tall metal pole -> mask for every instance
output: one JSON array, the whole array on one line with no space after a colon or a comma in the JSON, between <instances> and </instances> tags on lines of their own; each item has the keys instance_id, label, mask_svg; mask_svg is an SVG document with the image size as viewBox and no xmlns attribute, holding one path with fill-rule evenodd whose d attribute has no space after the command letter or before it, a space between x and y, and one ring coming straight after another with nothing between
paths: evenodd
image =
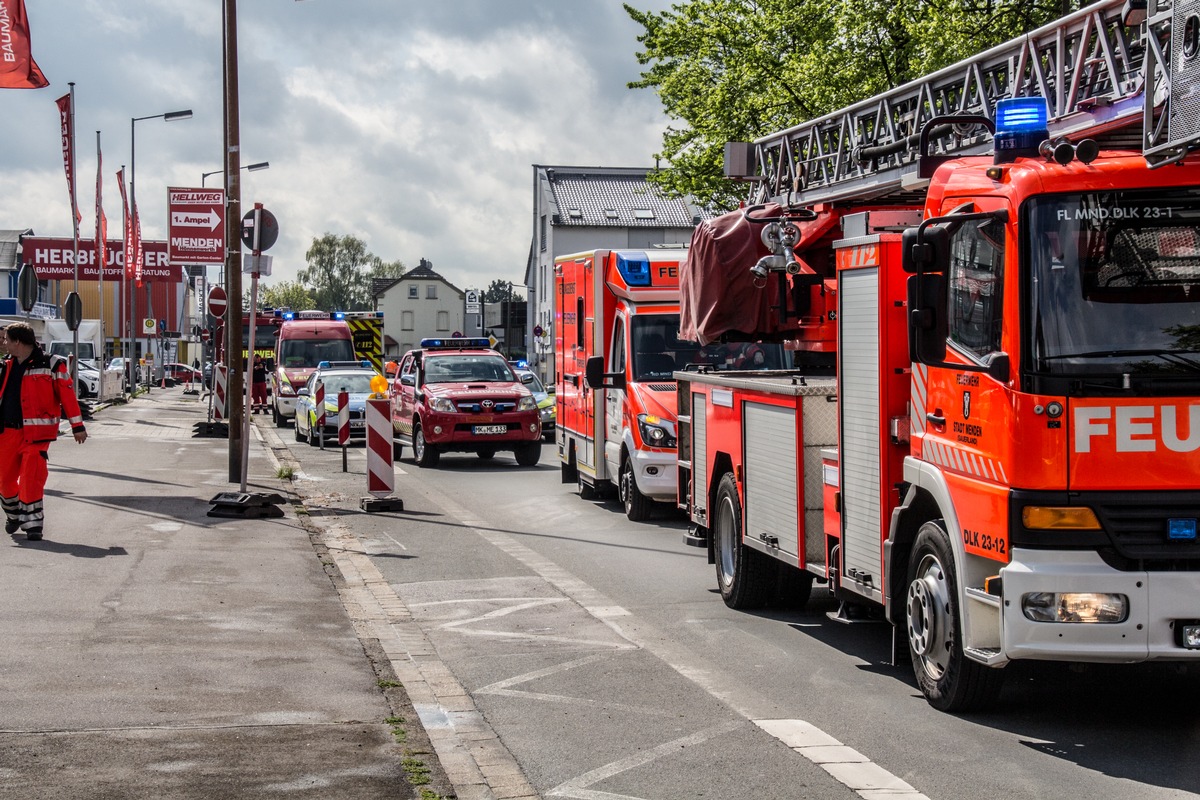
<instances>
[{"instance_id":1,"label":"tall metal pole","mask_svg":"<svg viewBox=\"0 0 1200 800\"><path fill-rule=\"evenodd\" d=\"M107 247L106 249L107 231L101 229L102 201L101 196L102 167L101 146L101 133L98 129L96 133L97 168L96 223L98 276L99 298L100 352L96 358L99 374L98 401L104 401L105 382L104 378L106 363L105 359L107 343L105 332L104 271L106 265Z\"/></svg>"},{"instance_id":2,"label":"tall metal pole","mask_svg":"<svg viewBox=\"0 0 1200 800\"><path fill-rule=\"evenodd\" d=\"M75 113L74 82L69 82L70 92L70 160L72 173L70 182L73 229L73 292L78 296L79 270L79 218L75 211L78 209L76 191L77 178L75 140ZM73 387L77 385L79 347L78 338L78 329L72 332L73 350L74 356L70 361L70 374Z\"/></svg>"},{"instance_id":3,"label":"tall metal pole","mask_svg":"<svg viewBox=\"0 0 1200 800\"><path fill-rule=\"evenodd\" d=\"M228 427L229 437L228 465L230 482L242 482L243 419L245 412L243 393L244 385L242 349L242 301L240 223L240 152L236 0L224 0L225 141L226 145L225 173L227 188L225 287L227 295L226 327Z\"/></svg>"},{"instance_id":4,"label":"tall metal pole","mask_svg":"<svg viewBox=\"0 0 1200 800\"><path fill-rule=\"evenodd\" d=\"M136 309L137 305L135 279L137 268L137 254L140 236L138 232L138 218L134 188L135 166L135 140L136 118L131 118L131 150L129 188L131 211L130 225L135 237L131 254L135 261L132 269L128 270L130 311L129 327L131 334L131 349L129 362L131 381L131 396L136 388L136 372L133 368L137 350L137 336Z\"/></svg>"}]
</instances>

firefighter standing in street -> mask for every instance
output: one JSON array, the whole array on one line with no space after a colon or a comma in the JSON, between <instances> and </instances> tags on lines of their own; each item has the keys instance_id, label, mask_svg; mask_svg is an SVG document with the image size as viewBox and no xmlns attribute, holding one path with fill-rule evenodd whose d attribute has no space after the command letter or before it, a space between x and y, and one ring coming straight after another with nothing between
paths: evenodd
<instances>
[{"instance_id":1,"label":"firefighter standing in street","mask_svg":"<svg viewBox=\"0 0 1200 800\"><path fill-rule=\"evenodd\" d=\"M6 517L6 532L14 534L22 530L30 541L43 539L43 493L48 474L48 448L57 437L60 418L65 414L77 442L82 444L88 438L65 361L51 359L37 344L33 330L27 323L12 323L5 329L8 356L0 362L0 498Z\"/></svg>"}]
</instances>

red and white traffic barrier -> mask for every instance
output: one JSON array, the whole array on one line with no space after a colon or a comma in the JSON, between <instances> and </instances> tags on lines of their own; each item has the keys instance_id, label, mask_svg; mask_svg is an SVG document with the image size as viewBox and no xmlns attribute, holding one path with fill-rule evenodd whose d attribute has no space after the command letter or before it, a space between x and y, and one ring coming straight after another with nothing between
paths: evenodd
<instances>
[{"instance_id":1,"label":"red and white traffic barrier","mask_svg":"<svg viewBox=\"0 0 1200 800\"><path fill-rule=\"evenodd\" d=\"M316 383L316 393L314 401L316 410L316 424L323 441L324 429L326 422L325 393L323 380Z\"/></svg>"},{"instance_id":2,"label":"red and white traffic barrier","mask_svg":"<svg viewBox=\"0 0 1200 800\"><path fill-rule=\"evenodd\" d=\"M349 403L349 393L342 391L338 393L337 401L338 417L338 433L337 440L339 446L345 446L349 443L350 435L350 423L348 401Z\"/></svg>"},{"instance_id":3,"label":"red and white traffic barrier","mask_svg":"<svg viewBox=\"0 0 1200 800\"><path fill-rule=\"evenodd\" d=\"M215 365L213 370L215 387L214 402L214 419L219 420L224 419L227 415L226 404L227 382L227 368L223 365Z\"/></svg>"},{"instance_id":4,"label":"red and white traffic barrier","mask_svg":"<svg viewBox=\"0 0 1200 800\"><path fill-rule=\"evenodd\" d=\"M361 505L364 511L403 511L404 507L401 498L390 497L394 490L394 472L392 430L389 401L384 399L367 399L365 412L368 490L374 499L364 498Z\"/></svg>"}]
</instances>

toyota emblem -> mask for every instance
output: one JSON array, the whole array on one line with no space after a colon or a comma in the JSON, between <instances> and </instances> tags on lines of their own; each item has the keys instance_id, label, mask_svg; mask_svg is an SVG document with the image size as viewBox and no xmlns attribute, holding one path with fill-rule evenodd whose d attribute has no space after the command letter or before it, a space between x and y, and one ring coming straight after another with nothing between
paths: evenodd
<instances>
[{"instance_id":1,"label":"toyota emblem","mask_svg":"<svg viewBox=\"0 0 1200 800\"><path fill-rule=\"evenodd\" d=\"M494 407L495 404L493 400L487 399L482 401L482 407L486 409L490 409Z\"/></svg>"}]
</instances>

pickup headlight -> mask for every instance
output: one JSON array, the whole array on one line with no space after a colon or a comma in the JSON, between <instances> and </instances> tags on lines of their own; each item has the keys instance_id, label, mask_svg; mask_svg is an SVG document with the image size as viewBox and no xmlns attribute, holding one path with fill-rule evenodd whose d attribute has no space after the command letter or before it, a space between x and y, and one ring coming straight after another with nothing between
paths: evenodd
<instances>
[{"instance_id":1,"label":"pickup headlight","mask_svg":"<svg viewBox=\"0 0 1200 800\"><path fill-rule=\"evenodd\" d=\"M452 400L448 398L440 398L433 398L430 402L430 406L431 410L442 413L453 413L457 410Z\"/></svg>"},{"instance_id":2,"label":"pickup headlight","mask_svg":"<svg viewBox=\"0 0 1200 800\"><path fill-rule=\"evenodd\" d=\"M531 395L527 395L519 398L518 405L517 404L518 411L526 411L537 410L537 400Z\"/></svg>"},{"instance_id":3,"label":"pickup headlight","mask_svg":"<svg viewBox=\"0 0 1200 800\"><path fill-rule=\"evenodd\" d=\"M651 447L670 448L676 447L676 439L674 427L671 423L656 416L647 414L639 414L637 418L640 434L644 443Z\"/></svg>"}]
</instances>

